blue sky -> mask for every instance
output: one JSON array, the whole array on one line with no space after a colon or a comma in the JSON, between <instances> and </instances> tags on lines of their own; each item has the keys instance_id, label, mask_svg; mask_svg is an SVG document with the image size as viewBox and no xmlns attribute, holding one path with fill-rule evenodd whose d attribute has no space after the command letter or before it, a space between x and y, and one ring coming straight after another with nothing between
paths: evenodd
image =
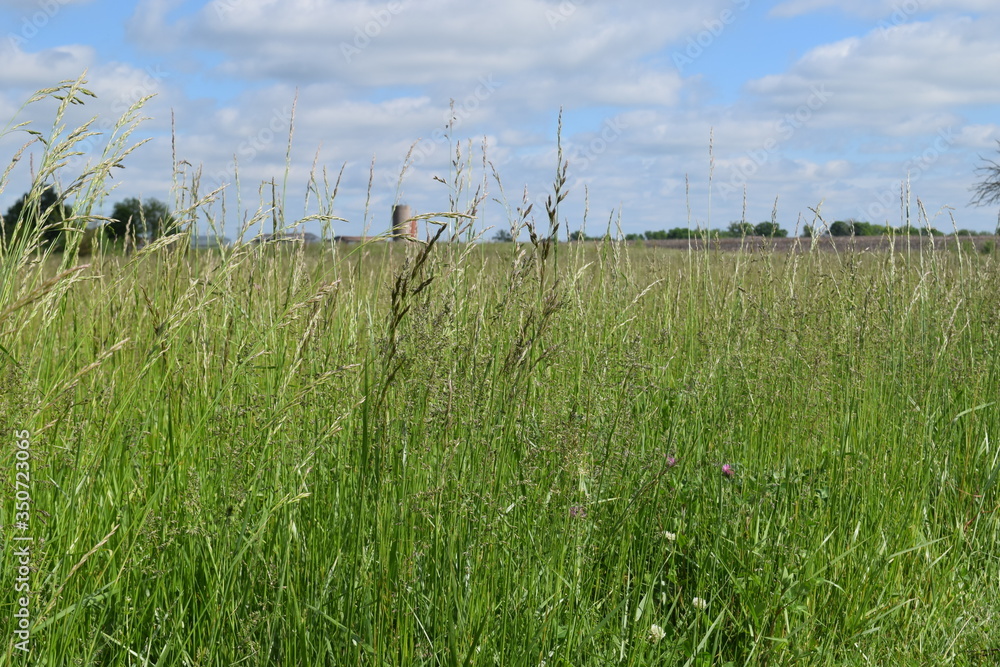
<instances>
[{"instance_id":1,"label":"blue sky","mask_svg":"<svg viewBox=\"0 0 1000 667\"><path fill-rule=\"evenodd\" d=\"M472 146L472 184L484 183L481 148L498 171L507 199L541 201L552 190L559 108L563 108L563 146L569 159L570 194L560 212L569 229L581 228L586 205L588 232L597 234L613 218L625 233L682 226L691 225L723 227L733 220L769 220L777 199L778 222L788 230L813 222L817 209L826 222L851 218L900 224L899 188L909 178L912 193L938 228L995 229L997 210L968 206L981 156L994 157L1000 133L1000 6L992 0L712 0L696 3L666 1L510 0L506 4L449 0L371 2L308 0L147 0L129 4L103 0L0 0L0 116L6 125L33 91L87 73L88 85L99 97L73 112L70 123L99 115L98 128L109 128L124 107L151 93L137 137L151 139L128 158L104 207L131 195L173 202L170 115L175 117L177 157L202 171L202 191L225 186L229 234L237 224L232 164L239 166L241 207L253 213L259 203L259 183L285 178L287 138L293 100L296 104L285 210L289 221L317 211L304 203L313 161L333 179L344 164L344 176L333 207L338 235L383 230L396 197L403 160L415 141L421 140L399 187L399 200L424 213L447 210L449 170L451 152L441 136L453 98L458 116L452 138ZM487 169L482 226L507 227L499 186ZM4 210L28 187L30 160L16 166L0 199ZM54 104L35 104L16 115L44 133L53 123ZM65 182L102 148L105 138L85 146L86 154L62 174ZM0 136L0 151L11 157L28 135ZM368 218L365 212L372 157L376 160Z\"/></svg>"}]
</instances>

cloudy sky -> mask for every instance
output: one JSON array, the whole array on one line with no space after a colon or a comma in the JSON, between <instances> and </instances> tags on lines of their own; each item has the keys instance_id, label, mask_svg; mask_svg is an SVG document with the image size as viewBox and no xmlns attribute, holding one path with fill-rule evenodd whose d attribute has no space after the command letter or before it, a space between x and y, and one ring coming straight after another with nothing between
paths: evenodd
<instances>
[{"instance_id":1,"label":"cloudy sky","mask_svg":"<svg viewBox=\"0 0 1000 667\"><path fill-rule=\"evenodd\" d=\"M817 209L828 222L851 218L900 224L899 186L907 180L936 227L994 230L998 210L968 206L980 156L995 157L1000 126L1000 4L992 0L707 0L695 3L666 0L349 1L343 0L139 0L0 0L0 128L15 117L46 133L53 123L54 100L20 108L33 91L85 74L97 98L74 110L68 122L99 116L94 127L106 134L81 146L85 154L61 175L67 183L86 160L98 157L114 121L130 104L151 93L136 139L151 138L117 170L107 205L130 195L174 202L170 117L176 128L176 156L189 175L200 167L202 191L225 185L227 232L238 224L234 175L238 168L242 208L256 210L262 183L277 178L289 220L317 211L316 196L306 197L311 172L332 184L344 168L333 210L338 235L383 230L393 202L409 203L419 213L449 210L451 167L455 142L460 143L473 187L487 186L481 226L507 227L507 212L496 200L539 202L552 190L559 108L570 192L560 214L571 230L581 226L589 193L588 233L598 233L613 219L625 233L682 226L722 227L744 216L753 222L770 219L777 200L777 221L788 230L812 221ZM26 189L32 162L18 163L0 200L4 210ZM4 164L29 135L0 137ZM294 130L286 181L286 154L294 103ZM369 214L364 215L373 160Z\"/></svg>"}]
</instances>

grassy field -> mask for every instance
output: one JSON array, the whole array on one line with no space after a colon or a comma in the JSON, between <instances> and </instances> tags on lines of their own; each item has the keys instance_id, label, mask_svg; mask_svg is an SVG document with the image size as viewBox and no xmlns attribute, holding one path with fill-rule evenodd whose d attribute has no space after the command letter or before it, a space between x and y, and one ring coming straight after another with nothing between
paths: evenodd
<instances>
[{"instance_id":1,"label":"grassy field","mask_svg":"<svg viewBox=\"0 0 1000 667\"><path fill-rule=\"evenodd\" d=\"M195 253L181 234L127 256L115 251L47 253L27 243L4 250L0 289L0 425L3 435L3 664L62 665L988 665L1000 659L1000 273L995 256L951 250L900 252L689 252L606 243L559 244L540 232L521 245L452 242L475 211L454 209L438 218L439 240L347 246L253 245ZM29 653L17 647L20 609L28 614ZM25 571L30 593L16 592Z\"/></svg>"}]
</instances>

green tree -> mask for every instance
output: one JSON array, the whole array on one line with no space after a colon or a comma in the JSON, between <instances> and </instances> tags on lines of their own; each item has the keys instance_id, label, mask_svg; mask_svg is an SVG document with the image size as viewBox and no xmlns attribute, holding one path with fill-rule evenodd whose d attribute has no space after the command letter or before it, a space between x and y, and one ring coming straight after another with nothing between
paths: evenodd
<instances>
[{"instance_id":1,"label":"green tree","mask_svg":"<svg viewBox=\"0 0 1000 667\"><path fill-rule=\"evenodd\" d=\"M33 197L31 192L25 193L9 208L3 218L2 233L6 243L15 242L40 231L42 244L55 243L59 246L63 241L62 233L65 221L71 217L71 208L65 204L53 186L49 185L44 188L39 195Z\"/></svg>"},{"instance_id":2,"label":"green tree","mask_svg":"<svg viewBox=\"0 0 1000 667\"><path fill-rule=\"evenodd\" d=\"M876 226L864 221L852 221L852 231L854 236L876 236L880 234Z\"/></svg>"},{"instance_id":3,"label":"green tree","mask_svg":"<svg viewBox=\"0 0 1000 667\"><path fill-rule=\"evenodd\" d=\"M830 225L829 232L831 236L838 237L851 236L854 231L854 227L853 222L843 221L836 221Z\"/></svg>"},{"instance_id":4,"label":"green tree","mask_svg":"<svg viewBox=\"0 0 1000 667\"><path fill-rule=\"evenodd\" d=\"M124 238L127 232L138 237L142 236L151 239L178 232L175 219L166 204L154 198L144 202L136 198L128 198L115 204L111 213L112 222L105 224L105 232L113 238Z\"/></svg>"},{"instance_id":5,"label":"green tree","mask_svg":"<svg viewBox=\"0 0 1000 667\"><path fill-rule=\"evenodd\" d=\"M503 229L499 229L492 238L493 242L508 243L513 241L512 233L508 230Z\"/></svg>"},{"instance_id":6,"label":"green tree","mask_svg":"<svg viewBox=\"0 0 1000 667\"><path fill-rule=\"evenodd\" d=\"M889 230L886 226L869 223L864 221L850 220L844 222L852 227L850 232L855 236L878 236L887 234Z\"/></svg>"},{"instance_id":7,"label":"green tree","mask_svg":"<svg viewBox=\"0 0 1000 667\"><path fill-rule=\"evenodd\" d=\"M728 236L735 237L750 236L755 235L755 225L748 222L731 222L727 229Z\"/></svg>"},{"instance_id":8,"label":"green tree","mask_svg":"<svg viewBox=\"0 0 1000 667\"><path fill-rule=\"evenodd\" d=\"M788 232L780 227L777 223L766 221L754 226L753 235L771 238L787 238Z\"/></svg>"}]
</instances>

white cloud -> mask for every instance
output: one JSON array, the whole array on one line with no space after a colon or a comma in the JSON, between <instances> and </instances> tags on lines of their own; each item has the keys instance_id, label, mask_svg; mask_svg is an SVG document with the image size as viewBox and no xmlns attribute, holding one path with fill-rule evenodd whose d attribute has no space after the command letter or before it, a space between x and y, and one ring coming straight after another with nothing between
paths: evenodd
<instances>
[{"instance_id":1,"label":"white cloud","mask_svg":"<svg viewBox=\"0 0 1000 667\"><path fill-rule=\"evenodd\" d=\"M81 45L67 45L31 53L26 52L7 40L0 40L0 59L5 64L0 70L0 87L17 89L46 87L67 79L76 79L84 70L95 62L95 51L92 47Z\"/></svg>"},{"instance_id":2,"label":"white cloud","mask_svg":"<svg viewBox=\"0 0 1000 667\"><path fill-rule=\"evenodd\" d=\"M891 134L896 133L901 122L931 113L941 113L966 105L991 105L1000 103L1000 53L994 37L997 22L945 17L931 21L908 24L814 48L785 72L750 81L745 88L753 95L759 96L778 111L798 107L814 86L825 86L830 92L830 102L816 120L827 125L877 128Z\"/></svg>"},{"instance_id":3,"label":"white cloud","mask_svg":"<svg viewBox=\"0 0 1000 667\"><path fill-rule=\"evenodd\" d=\"M772 17L790 18L823 10L831 9L868 19L886 19L900 21L908 20L918 16L940 11L949 12L996 12L1000 10L994 0L787 0L773 7L769 12Z\"/></svg>"},{"instance_id":4,"label":"white cloud","mask_svg":"<svg viewBox=\"0 0 1000 667\"><path fill-rule=\"evenodd\" d=\"M994 124L983 125L969 124L960 129L955 139L955 145L958 147L969 148L980 151L987 149L991 152L995 150L996 146L996 142L1000 137L1000 125Z\"/></svg>"},{"instance_id":5,"label":"white cloud","mask_svg":"<svg viewBox=\"0 0 1000 667\"><path fill-rule=\"evenodd\" d=\"M377 86L415 86L446 87L490 75L500 78L515 74L520 78L542 82L586 75L588 85L574 85L577 99L592 94L600 104L603 87L646 79L626 96L632 101L641 89L650 88L649 103L662 103L664 75L639 64L642 57L700 28L706 8L696 11L679 3L633 2L633 13L598 4L517 0L505 3L471 3L449 0L421 3L410 0L373 4L358 1L330 2L300 0L278 3L261 0L217 0L205 6L197 15L171 23L167 18L170 0L148 0L139 4L130 27L135 40L165 46L180 41L222 53L226 59L217 72L220 76L295 81L301 84L335 80L361 88ZM676 88L676 82L667 81L667 87Z\"/></svg>"}]
</instances>

